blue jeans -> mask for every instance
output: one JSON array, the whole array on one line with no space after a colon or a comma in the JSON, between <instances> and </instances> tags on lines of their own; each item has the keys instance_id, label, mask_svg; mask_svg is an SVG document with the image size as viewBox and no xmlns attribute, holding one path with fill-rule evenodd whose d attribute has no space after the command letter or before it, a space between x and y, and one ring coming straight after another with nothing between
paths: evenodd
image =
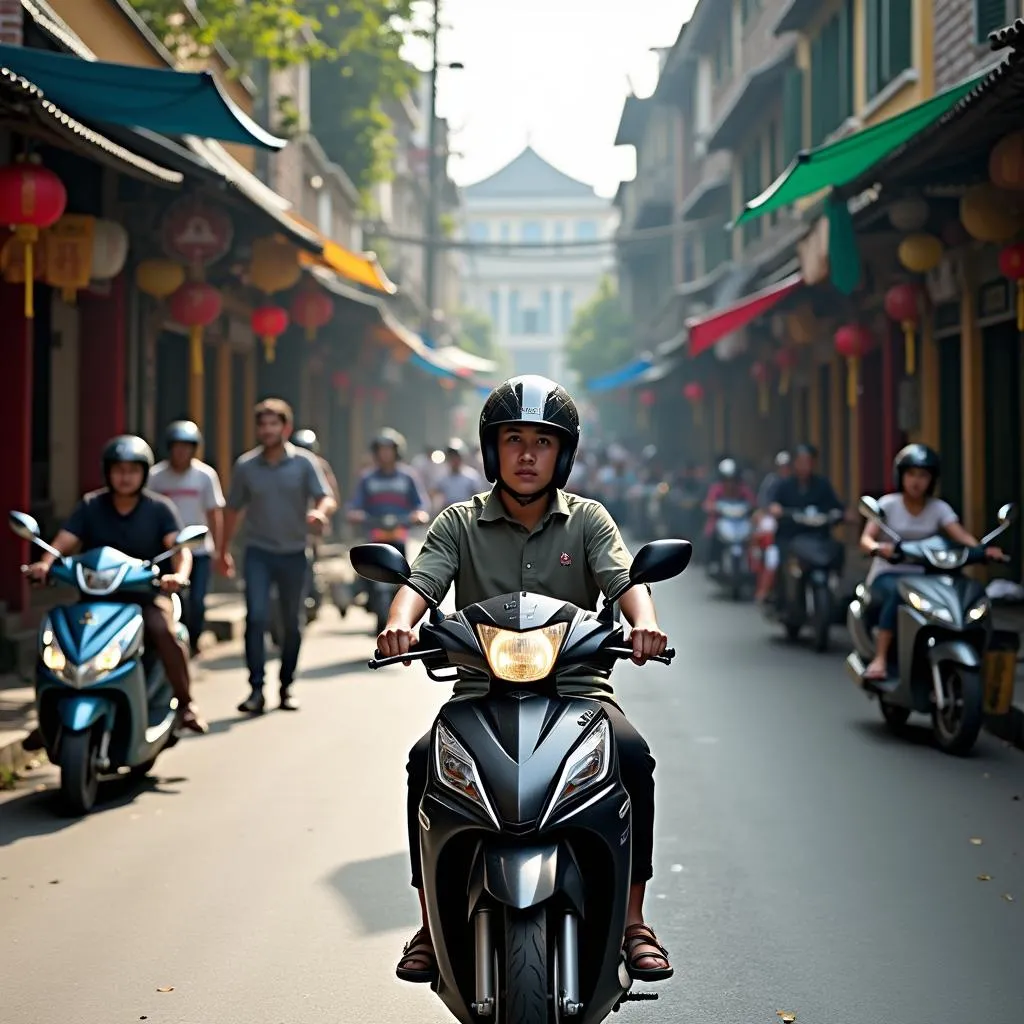
<instances>
[{"instance_id":1,"label":"blue jeans","mask_svg":"<svg viewBox=\"0 0 1024 1024\"><path fill-rule=\"evenodd\" d=\"M288 688L294 679L301 642L300 613L308 563L305 551L290 553L277 553L254 547L247 547L244 556L244 569L246 600L245 650L250 684L254 692L262 691L265 671L265 635L269 626L272 587L276 586L280 606L283 632L281 656L280 683L282 688Z\"/></svg>"},{"instance_id":2,"label":"blue jeans","mask_svg":"<svg viewBox=\"0 0 1024 1024\"><path fill-rule=\"evenodd\" d=\"M193 556L193 563L190 579L190 587L186 595L185 625L189 633L191 651L195 652L205 624L205 604L211 576L212 559L208 553L202 552Z\"/></svg>"},{"instance_id":3,"label":"blue jeans","mask_svg":"<svg viewBox=\"0 0 1024 1024\"><path fill-rule=\"evenodd\" d=\"M878 617L877 621L880 629L892 632L896 630L898 609L902 602L898 589L899 573L885 573L875 578L871 585L871 593Z\"/></svg>"}]
</instances>

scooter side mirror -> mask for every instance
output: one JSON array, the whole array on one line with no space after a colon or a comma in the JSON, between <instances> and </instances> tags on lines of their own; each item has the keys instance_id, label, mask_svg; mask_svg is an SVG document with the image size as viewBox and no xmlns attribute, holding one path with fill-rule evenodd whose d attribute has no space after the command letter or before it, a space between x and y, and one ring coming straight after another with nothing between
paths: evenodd
<instances>
[{"instance_id":1,"label":"scooter side mirror","mask_svg":"<svg viewBox=\"0 0 1024 1024\"><path fill-rule=\"evenodd\" d=\"M25 513L17 511L10 511L8 517L8 524L12 531L22 539L33 542L40 537L40 527L35 518Z\"/></svg>"},{"instance_id":2,"label":"scooter side mirror","mask_svg":"<svg viewBox=\"0 0 1024 1024\"><path fill-rule=\"evenodd\" d=\"M858 510L861 516L871 521L881 524L885 522L886 518L885 512L875 498L865 495L860 498L858 505Z\"/></svg>"},{"instance_id":3,"label":"scooter side mirror","mask_svg":"<svg viewBox=\"0 0 1024 1024\"><path fill-rule=\"evenodd\" d=\"M432 621L437 621L437 603L410 579L411 569L407 560L396 548L388 544L371 543L353 546L350 550L349 558L353 568L359 576L369 581L394 586L407 586L420 596L430 608Z\"/></svg>"},{"instance_id":4,"label":"scooter side mirror","mask_svg":"<svg viewBox=\"0 0 1024 1024\"><path fill-rule=\"evenodd\" d=\"M185 527L176 534L173 545L153 559L151 564L156 565L168 560L182 550L187 549L192 550L202 545L209 532L208 527L196 524Z\"/></svg>"},{"instance_id":5,"label":"scooter side mirror","mask_svg":"<svg viewBox=\"0 0 1024 1024\"><path fill-rule=\"evenodd\" d=\"M649 542L637 552L630 570L630 585L651 584L664 581L680 575L688 566L692 557L693 547L689 541L673 539L667 539Z\"/></svg>"},{"instance_id":6,"label":"scooter side mirror","mask_svg":"<svg viewBox=\"0 0 1024 1024\"><path fill-rule=\"evenodd\" d=\"M998 513L998 520L1001 525L1009 526L1017 520L1018 516L1018 508L1016 504L1012 503L1007 503L1002 506Z\"/></svg>"}]
</instances>

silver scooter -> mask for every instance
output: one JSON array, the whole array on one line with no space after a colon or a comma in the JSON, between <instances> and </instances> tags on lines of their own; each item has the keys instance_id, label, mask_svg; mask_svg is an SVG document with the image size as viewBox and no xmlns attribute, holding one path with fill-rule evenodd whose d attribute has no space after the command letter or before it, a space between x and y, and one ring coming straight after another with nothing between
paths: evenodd
<instances>
[{"instance_id":1,"label":"silver scooter","mask_svg":"<svg viewBox=\"0 0 1024 1024\"><path fill-rule=\"evenodd\" d=\"M860 498L859 513L879 526L897 547L892 561L921 566L924 572L901 576L898 585L903 602L898 611L894 660L895 678L882 681L865 679L866 666L874 656L875 644L871 593L862 583L848 609L847 624L855 649L846 660L847 673L870 698L877 698L886 724L895 731L903 727L912 713L930 714L936 743L945 752L961 756L972 750L983 724L986 707L982 667L993 636L991 606L982 583L961 574L965 566L986 562L985 548L1016 520L1017 508L1008 503L998 511L999 526L982 538L977 549L954 544L941 535L906 543L886 524L884 511L873 497Z\"/></svg>"}]
</instances>

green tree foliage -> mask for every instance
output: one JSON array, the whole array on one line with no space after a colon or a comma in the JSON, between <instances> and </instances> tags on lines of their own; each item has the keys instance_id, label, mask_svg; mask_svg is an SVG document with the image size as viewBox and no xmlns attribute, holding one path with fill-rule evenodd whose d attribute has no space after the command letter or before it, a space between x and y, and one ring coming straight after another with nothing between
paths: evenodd
<instances>
[{"instance_id":1,"label":"green tree foliage","mask_svg":"<svg viewBox=\"0 0 1024 1024\"><path fill-rule=\"evenodd\" d=\"M572 325L567 344L567 353L570 366L579 376L582 381L610 372L627 362L634 355L631 323L621 302L614 281L607 276L602 281L597 292L591 301L579 309Z\"/></svg>"},{"instance_id":2,"label":"green tree foliage","mask_svg":"<svg viewBox=\"0 0 1024 1024\"><path fill-rule=\"evenodd\" d=\"M392 124L385 111L387 104L410 93L418 74L400 55L400 48L409 34L423 34L413 28L413 0L196 0L130 0L154 33L175 53L191 59L209 54L219 44L238 63L234 73L245 73L262 61L279 70L303 62L311 65L312 128L330 158L341 166L360 190L386 178L393 149Z\"/></svg>"},{"instance_id":3,"label":"green tree foliage","mask_svg":"<svg viewBox=\"0 0 1024 1024\"><path fill-rule=\"evenodd\" d=\"M466 351L483 358L494 358L494 348L493 325L489 317L473 309L465 308L458 312L458 321L461 329L458 345Z\"/></svg>"}]
</instances>

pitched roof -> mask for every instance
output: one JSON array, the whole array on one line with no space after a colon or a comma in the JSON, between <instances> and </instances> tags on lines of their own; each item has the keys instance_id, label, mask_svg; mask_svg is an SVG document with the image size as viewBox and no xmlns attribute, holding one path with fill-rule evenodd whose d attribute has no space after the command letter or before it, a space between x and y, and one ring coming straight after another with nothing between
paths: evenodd
<instances>
[{"instance_id":1,"label":"pitched roof","mask_svg":"<svg viewBox=\"0 0 1024 1024\"><path fill-rule=\"evenodd\" d=\"M531 147L527 146L515 159L492 175L463 189L463 194L468 200L479 199L529 198L593 198L595 194L593 187L569 176L546 161Z\"/></svg>"}]
</instances>

